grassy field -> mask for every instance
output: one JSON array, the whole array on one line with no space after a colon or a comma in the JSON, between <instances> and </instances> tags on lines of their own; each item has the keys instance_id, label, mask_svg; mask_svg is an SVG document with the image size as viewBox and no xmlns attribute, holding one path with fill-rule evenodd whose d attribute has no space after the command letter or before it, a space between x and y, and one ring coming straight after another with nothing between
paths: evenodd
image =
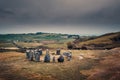
<instances>
[{"instance_id":1,"label":"grassy field","mask_svg":"<svg viewBox=\"0 0 120 80\"><path fill-rule=\"evenodd\" d=\"M12 43L8 42L0 42L0 47L15 47Z\"/></svg>"},{"instance_id":2,"label":"grassy field","mask_svg":"<svg viewBox=\"0 0 120 80\"><path fill-rule=\"evenodd\" d=\"M17 45L24 47L35 47L43 45L42 43L34 42L29 43L23 42L17 42Z\"/></svg>"},{"instance_id":3,"label":"grassy field","mask_svg":"<svg viewBox=\"0 0 120 80\"><path fill-rule=\"evenodd\" d=\"M25 55L24 53L16 52L6 52L0 53L0 80L37 80L119 80L120 77L117 75L120 75L120 64L119 66L120 58L119 60L120 54L118 54L120 49L115 49L113 50L71 50L73 57L71 61L67 61L65 57L65 63L59 63L56 61L56 63L52 63L52 61L49 63L44 63L43 60L45 53L45 51L43 51L43 54L40 59L41 59L41 62L37 62L31 61L26 60ZM55 53L55 50L50 50L50 54ZM82 55L83 59L79 59L79 56ZM62 53L66 51L68 50L62 50ZM109 73L105 71L109 70L110 69ZM118 77L117 78L119 79L112 79L114 78ZM58 57L56 54L56 60L57 58ZM105 75L105 76L102 74L103 72ZM114 73L114 74L111 73L115 72ZM52 54L51 57L52 59ZM117 69L116 71L114 70Z\"/></svg>"},{"instance_id":4,"label":"grassy field","mask_svg":"<svg viewBox=\"0 0 120 80\"><path fill-rule=\"evenodd\" d=\"M67 49L67 43L70 42L74 41L74 39L61 39L57 41L55 40L45 40L37 42L26 42L20 41L22 42L16 42L17 45L22 47L22 48L26 47L27 48L31 48L32 47L33 48L41 46L48 48L55 49L59 48L63 49ZM0 48L14 47L17 47L11 42L0 42Z\"/></svg>"}]
</instances>

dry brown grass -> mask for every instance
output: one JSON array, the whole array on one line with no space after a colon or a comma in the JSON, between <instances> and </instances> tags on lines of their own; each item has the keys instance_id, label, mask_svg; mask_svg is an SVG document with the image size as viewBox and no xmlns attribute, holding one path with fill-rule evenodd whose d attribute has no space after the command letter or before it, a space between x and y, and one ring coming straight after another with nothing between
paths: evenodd
<instances>
[{"instance_id":1,"label":"dry brown grass","mask_svg":"<svg viewBox=\"0 0 120 80\"><path fill-rule=\"evenodd\" d=\"M15 47L12 43L8 42L9 43L1 42L0 43L0 47Z\"/></svg>"},{"instance_id":2,"label":"dry brown grass","mask_svg":"<svg viewBox=\"0 0 120 80\"><path fill-rule=\"evenodd\" d=\"M80 77L79 70L75 68L78 68L78 64L76 63L80 63L74 58L77 56L73 56L73 60L70 62L65 59L65 62L63 63L57 63L59 62L54 63L50 62L52 63L43 63L43 59L44 55L42 56L41 57L42 62L32 62L25 59L25 55L24 53L12 52L7 52L5 53L0 53L1 57L0 58L0 63L2 66L0 68L1 70L4 69L3 71L4 72L0 74L1 75L0 77L4 79L4 78L7 79L9 78L9 74L10 75L15 75L12 77L10 77L12 80L16 80L16 78L23 77L19 79L22 80L27 80L25 79L35 80L49 80L47 79L52 80L76 80L76 76ZM52 50L49 52L52 53L56 51ZM45 51L42 53L45 54ZM62 51L62 52L66 52L64 51L66 50ZM77 55L76 52L75 55ZM56 58L58 57L57 55ZM74 50L73 52L75 52Z\"/></svg>"},{"instance_id":3,"label":"dry brown grass","mask_svg":"<svg viewBox=\"0 0 120 80\"><path fill-rule=\"evenodd\" d=\"M37 80L86 80L88 77L88 80L91 79L92 75L93 75L93 77L96 72L100 72L100 70L103 66L103 69L105 66L103 65L102 64L105 63L106 63L106 67L107 65L110 65L106 62L112 63L112 58L109 56L110 57L105 57L109 55L109 51L105 50L71 50L72 54L73 52L73 57L71 61L67 61L66 58L64 63L60 63L56 62L57 63L52 63L52 61L49 63L44 63L43 60L45 53L45 50L43 53L44 55L42 56L41 57L41 62L39 62L29 61L25 59L25 55L24 53L14 52L10 52L0 53L0 72L3 72L1 73L0 74L0 79L3 80ZM80 60L78 58L79 55L83 55L84 57L84 59ZM55 53L55 50L50 50L50 54ZM66 51L67 50L62 50L62 53ZM101 65L101 66L96 66L99 64L101 64ZM113 64L118 64L117 62ZM108 69L107 67L104 69ZM58 57L57 55L56 58ZM117 57L116 60L118 59ZM115 54L114 56L116 56ZM110 62L109 61L110 60L111 60ZM107 60L108 59L108 62ZM100 78L101 80L101 77Z\"/></svg>"},{"instance_id":4,"label":"dry brown grass","mask_svg":"<svg viewBox=\"0 0 120 80\"><path fill-rule=\"evenodd\" d=\"M17 42L17 45L24 47L35 47L43 45L42 43L33 42L29 43L21 42Z\"/></svg>"},{"instance_id":5,"label":"dry brown grass","mask_svg":"<svg viewBox=\"0 0 120 80\"><path fill-rule=\"evenodd\" d=\"M119 65L120 61L120 51L119 53L120 48L116 48L118 49L114 49L107 52L108 53L110 54L106 56L101 57L103 58L103 59L99 61L99 64L93 67L89 70L82 70L81 73L83 73L85 75L90 76L86 79L89 80L120 80L120 63Z\"/></svg>"},{"instance_id":6,"label":"dry brown grass","mask_svg":"<svg viewBox=\"0 0 120 80\"><path fill-rule=\"evenodd\" d=\"M79 43L79 45L88 44L107 44L105 43L109 44L113 42L112 41L111 39L119 35L119 33L115 34L109 35L101 37L100 37L96 39L90 40L83 42Z\"/></svg>"},{"instance_id":7,"label":"dry brown grass","mask_svg":"<svg viewBox=\"0 0 120 80\"><path fill-rule=\"evenodd\" d=\"M94 39L81 42L78 43L80 44L76 44L76 47L82 48L80 47L84 46L88 46L89 49L91 46L91 49L96 47L94 47L94 46L99 47L101 47L102 50L102 48L105 49L111 49L117 47L119 47L120 45L120 44L119 40L115 40L118 39L119 39L120 35L120 32L116 32L118 33L110 34L109 34L102 36L99 37ZM98 48L96 48L96 49L97 49Z\"/></svg>"}]
</instances>

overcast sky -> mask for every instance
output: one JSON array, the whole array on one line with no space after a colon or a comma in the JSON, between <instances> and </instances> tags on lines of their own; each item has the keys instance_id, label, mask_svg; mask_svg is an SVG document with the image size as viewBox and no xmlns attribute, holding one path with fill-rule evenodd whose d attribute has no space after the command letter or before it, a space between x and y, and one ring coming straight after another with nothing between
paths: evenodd
<instances>
[{"instance_id":1,"label":"overcast sky","mask_svg":"<svg viewBox=\"0 0 120 80\"><path fill-rule=\"evenodd\" d=\"M22 33L41 32L63 33L76 34L96 34L94 35L100 34L104 34L104 33L120 31L120 0L0 0L0 34L3 33Z\"/></svg>"}]
</instances>

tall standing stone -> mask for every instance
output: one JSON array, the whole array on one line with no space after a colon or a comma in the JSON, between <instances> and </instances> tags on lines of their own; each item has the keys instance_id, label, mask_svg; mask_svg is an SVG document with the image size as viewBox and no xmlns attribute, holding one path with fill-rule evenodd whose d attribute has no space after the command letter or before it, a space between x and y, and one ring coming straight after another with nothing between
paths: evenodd
<instances>
[{"instance_id":1,"label":"tall standing stone","mask_svg":"<svg viewBox=\"0 0 120 80\"><path fill-rule=\"evenodd\" d=\"M57 49L56 51L56 55L60 55L60 49Z\"/></svg>"},{"instance_id":2,"label":"tall standing stone","mask_svg":"<svg viewBox=\"0 0 120 80\"><path fill-rule=\"evenodd\" d=\"M44 58L44 62L50 62L50 56L48 48L46 51L46 54Z\"/></svg>"},{"instance_id":3,"label":"tall standing stone","mask_svg":"<svg viewBox=\"0 0 120 80\"><path fill-rule=\"evenodd\" d=\"M30 50L28 48L26 51L26 59L29 59L30 57Z\"/></svg>"},{"instance_id":4,"label":"tall standing stone","mask_svg":"<svg viewBox=\"0 0 120 80\"><path fill-rule=\"evenodd\" d=\"M42 49L39 49L38 52L41 56L42 54Z\"/></svg>"},{"instance_id":5,"label":"tall standing stone","mask_svg":"<svg viewBox=\"0 0 120 80\"><path fill-rule=\"evenodd\" d=\"M52 61L55 62L55 57L54 55Z\"/></svg>"},{"instance_id":6,"label":"tall standing stone","mask_svg":"<svg viewBox=\"0 0 120 80\"><path fill-rule=\"evenodd\" d=\"M35 61L39 62L40 60L40 56L39 52L35 52Z\"/></svg>"},{"instance_id":7,"label":"tall standing stone","mask_svg":"<svg viewBox=\"0 0 120 80\"><path fill-rule=\"evenodd\" d=\"M29 60L32 61L33 61L34 54L34 50L30 50L30 54L29 52L30 55Z\"/></svg>"}]
</instances>

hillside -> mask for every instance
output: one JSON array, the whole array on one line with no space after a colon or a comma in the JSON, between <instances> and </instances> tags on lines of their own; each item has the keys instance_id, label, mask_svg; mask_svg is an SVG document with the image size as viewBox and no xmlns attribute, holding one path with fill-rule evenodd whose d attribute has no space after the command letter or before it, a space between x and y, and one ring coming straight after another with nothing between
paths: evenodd
<instances>
[{"instance_id":1,"label":"hillside","mask_svg":"<svg viewBox=\"0 0 120 80\"><path fill-rule=\"evenodd\" d=\"M89 50L94 49L111 49L116 47L120 47L120 32L113 33L109 33L99 36L84 36L74 35L64 34L50 33L46 33L38 32L36 33L20 34L0 34L0 48L7 47L16 47L12 42L14 41L18 45L24 48L25 47L39 47L39 46L43 48L49 48L54 49L58 48L67 49L65 48L74 49L91 49Z\"/></svg>"},{"instance_id":2,"label":"hillside","mask_svg":"<svg viewBox=\"0 0 120 80\"><path fill-rule=\"evenodd\" d=\"M45 40L54 40L52 39L57 40L58 38L58 40L62 38L60 36L64 35L62 34L48 33L39 33L41 34L35 33L29 33L27 34L6 34L2 35L1 33L0 37L0 41L20 41L31 42Z\"/></svg>"},{"instance_id":3,"label":"hillside","mask_svg":"<svg viewBox=\"0 0 120 80\"><path fill-rule=\"evenodd\" d=\"M117 33L111 33L105 34L95 38L96 39L93 39L85 41L79 41L76 45L75 43L75 48L84 49L111 49L116 47L120 47L120 32L115 32Z\"/></svg>"}]
</instances>

